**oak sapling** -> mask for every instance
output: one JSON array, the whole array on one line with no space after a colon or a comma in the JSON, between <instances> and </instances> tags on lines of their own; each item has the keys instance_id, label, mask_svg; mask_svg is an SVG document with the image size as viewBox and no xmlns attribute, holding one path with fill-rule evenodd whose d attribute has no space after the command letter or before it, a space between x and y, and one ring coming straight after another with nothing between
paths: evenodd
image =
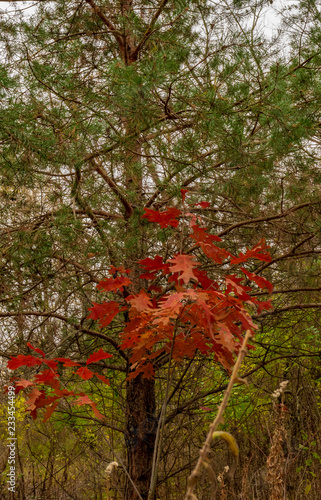
<instances>
[{"instance_id":1,"label":"oak sapling","mask_svg":"<svg viewBox=\"0 0 321 500\"><path fill-rule=\"evenodd\" d=\"M109 299L92 305L88 318L99 322L99 327L104 328L112 324L115 318L123 323L123 328L117 340L117 348L113 354L100 349L88 357L85 367L70 358L47 359L44 352L28 343L28 347L38 355L20 354L8 361L8 369L15 370L23 366L37 367L38 373L30 380L21 379L15 381L16 392L23 390L28 391L27 408L33 418L37 418L37 410L45 407L44 421L48 420L62 398L72 398L75 405L90 405L97 419L104 418L93 401L82 392L75 392L61 387L58 364L62 363L65 368L78 367L74 373L85 381L98 379L105 384L110 383L105 376L88 368L91 363L115 356L120 352L126 353L129 360L128 380L133 380L139 376L148 379L154 378L157 367L170 359L177 363L186 358L192 358L197 351L206 356L212 355L226 370L230 371L240 347L244 332L248 330L253 334L256 327L250 313L271 308L271 301L260 301L250 293L253 288L248 284L249 280L261 288L266 288L271 294L273 287L268 280L238 265L248 263L254 259L269 262L271 258L264 240L245 252L235 256L221 246L219 237L208 232L199 214L187 213L175 207L169 207L160 211L145 208L144 219L165 229L169 228L179 233L186 230L191 244L186 253L177 253L164 260L161 255L148 256L137 263L142 272L138 279L142 289L134 291L137 281L131 269L110 267L110 277L101 281L96 288L108 294ZM225 265L218 283L204 268L204 262L211 262L217 266ZM231 274L226 274L226 267L231 267ZM186 196L186 190L182 190L182 199ZM206 201L195 204L202 207Z\"/></svg>"}]
</instances>

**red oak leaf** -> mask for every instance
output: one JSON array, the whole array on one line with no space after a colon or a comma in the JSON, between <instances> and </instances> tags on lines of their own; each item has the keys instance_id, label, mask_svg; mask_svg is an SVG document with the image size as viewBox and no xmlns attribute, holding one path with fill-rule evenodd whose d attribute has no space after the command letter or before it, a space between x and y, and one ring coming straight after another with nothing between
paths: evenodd
<instances>
[{"instance_id":1,"label":"red oak leaf","mask_svg":"<svg viewBox=\"0 0 321 500\"><path fill-rule=\"evenodd\" d=\"M100 420L101 420L105 419L104 415L101 414L97 408L96 404L94 403L92 403L91 406L94 413L96 417Z\"/></svg>"},{"instance_id":2,"label":"red oak leaf","mask_svg":"<svg viewBox=\"0 0 321 500\"><path fill-rule=\"evenodd\" d=\"M55 370L58 364L57 361L53 360L49 360L43 359L43 363L44 363L50 368L54 370Z\"/></svg>"},{"instance_id":3,"label":"red oak leaf","mask_svg":"<svg viewBox=\"0 0 321 500\"><path fill-rule=\"evenodd\" d=\"M65 364L62 366L66 367L81 366L79 363L75 362L68 358L55 358L56 361L62 362Z\"/></svg>"},{"instance_id":4,"label":"red oak leaf","mask_svg":"<svg viewBox=\"0 0 321 500\"><path fill-rule=\"evenodd\" d=\"M166 325L170 327L171 319L176 319L179 315L184 307L182 302L187 298L187 294L183 292L175 293L163 297L160 303L160 307L154 311L154 319L152 323L156 325L161 324L163 329Z\"/></svg>"},{"instance_id":5,"label":"red oak leaf","mask_svg":"<svg viewBox=\"0 0 321 500\"><path fill-rule=\"evenodd\" d=\"M43 361L39 358L35 357L31 355L23 355L21 354L16 357L11 356L11 359L8 361L7 366L9 369L14 370L22 366L26 366L29 367L37 365L41 365Z\"/></svg>"},{"instance_id":6,"label":"red oak leaf","mask_svg":"<svg viewBox=\"0 0 321 500\"><path fill-rule=\"evenodd\" d=\"M217 282L214 281L209 278L205 272L198 269L194 269L194 273L198 281L201 285L204 290L206 290L210 288L214 288L214 289L218 288L218 286Z\"/></svg>"},{"instance_id":7,"label":"red oak leaf","mask_svg":"<svg viewBox=\"0 0 321 500\"><path fill-rule=\"evenodd\" d=\"M161 302L160 309L170 309L174 308L181 307L182 303L186 298L188 294L184 292L180 292L178 293L174 293L162 297Z\"/></svg>"},{"instance_id":8,"label":"red oak leaf","mask_svg":"<svg viewBox=\"0 0 321 500\"><path fill-rule=\"evenodd\" d=\"M163 228L167 228L168 226L177 227L179 222L176 218L183 213L174 207L169 208L167 207L164 211L160 212L148 208L144 208L145 214L141 217L146 219L151 222L157 223Z\"/></svg>"},{"instance_id":9,"label":"red oak leaf","mask_svg":"<svg viewBox=\"0 0 321 500\"><path fill-rule=\"evenodd\" d=\"M164 275L165 274L169 273L169 268L168 264L164 263L163 264L163 259L160 255L156 255L154 259L148 258L139 261L140 265L145 268L146 273L140 275L140 278L145 279L153 279L158 271L162 271Z\"/></svg>"},{"instance_id":10,"label":"red oak leaf","mask_svg":"<svg viewBox=\"0 0 321 500\"><path fill-rule=\"evenodd\" d=\"M35 381L39 384L43 383L44 384L48 383L48 382L53 380L53 379L58 377L58 374L54 371L50 369L46 369L35 376Z\"/></svg>"},{"instance_id":11,"label":"red oak leaf","mask_svg":"<svg viewBox=\"0 0 321 500\"><path fill-rule=\"evenodd\" d=\"M121 293L123 291L123 287L128 285L132 283L130 279L124 276L117 276L119 277L112 278L108 278L102 281L101 280L97 286L97 289L105 291L105 292L118 290L118 288Z\"/></svg>"},{"instance_id":12,"label":"red oak leaf","mask_svg":"<svg viewBox=\"0 0 321 500\"><path fill-rule=\"evenodd\" d=\"M213 241L219 242L222 241L220 237L216 235L212 235L208 233L207 234L206 228L202 228L196 225L192 226L193 231L193 235L190 235L191 238L196 240L198 242L202 242L208 244L212 244Z\"/></svg>"},{"instance_id":13,"label":"red oak leaf","mask_svg":"<svg viewBox=\"0 0 321 500\"><path fill-rule=\"evenodd\" d=\"M224 249L219 247L215 245L211 245L205 244L201 242L200 245L203 251L210 259L219 264L222 264L224 260L228 258L230 255L230 253Z\"/></svg>"},{"instance_id":14,"label":"red oak leaf","mask_svg":"<svg viewBox=\"0 0 321 500\"><path fill-rule=\"evenodd\" d=\"M33 350L39 354L40 354L44 357L45 357L45 353L40 349L36 348L31 345L32 344L28 342L27 345L29 348Z\"/></svg>"},{"instance_id":15,"label":"red oak leaf","mask_svg":"<svg viewBox=\"0 0 321 500\"><path fill-rule=\"evenodd\" d=\"M92 319L96 320L99 319L100 325L102 327L109 325L113 319L121 310L118 303L114 301L106 302L101 304L93 303L93 307L88 310L92 312L87 318Z\"/></svg>"},{"instance_id":16,"label":"red oak leaf","mask_svg":"<svg viewBox=\"0 0 321 500\"><path fill-rule=\"evenodd\" d=\"M74 404L76 404L80 406L87 404L91 404L90 405L94 402L86 395L83 394L79 399L74 402Z\"/></svg>"},{"instance_id":17,"label":"red oak leaf","mask_svg":"<svg viewBox=\"0 0 321 500\"><path fill-rule=\"evenodd\" d=\"M141 372L143 377L143 378L147 378L149 379L154 378L155 374L154 368L152 363L148 362L138 366L136 369L130 372L127 378L128 380L132 380L136 378Z\"/></svg>"},{"instance_id":18,"label":"red oak leaf","mask_svg":"<svg viewBox=\"0 0 321 500\"><path fill-rule=\"evenodd\" d=\"M184 202L186 197L186 193L189 191L186 189L180 189L181 194L182 198L183 203Z\"/></svg>"},{"instance_id":19,"label":"red oak leaf","mask_svg":"<svg viewBox=\"0 0 321 500\"><path fill-rule=\"evenodd\" d=\"M110 383L108 379L103 375L95 373L94 374L95 376L104 383L108 385L110 385Z\"/></svg>"},{"instance_id":20,"label":"red oak leaf","mask_svg":"<svg viewBox=\"0 0 321 500\"><path fill-rule=\"evenodd\" d=\"M167 261L173 264L170 268L170 271L173 273L177 272L182 273L179 277L179 279L182 279L186 285L191 279L198 280L194 273L193 269L201 264L199 262L195 261L195 257L192 255L181 254L177 254L174 258Z\"/></svg>"},{"instance_id":21,"label":"red oak leaf","mask_svg":"<svg viewBox=\"0 0 321 500\"><path fill-rule=\"evenodd\" d=\"M257 301L255 302L257 306L257 314L260 315L263 310L266 310L273 309L273 307L271 301L272 300L267 300L269 301Z\"/></svg>"},{"instance_id":22,"label":"red oak leaf","mask_svg":"<svg viewBox=\"0 0 321 500\"><path fill-rule=\"evenodd\" d=\"M209 202L198 202L200 203L196 203L195 206L201 206L201 208L207 208L211 205L210 204Z\"/></svg>"},{"instance_id":23,"label":"red oak leaf","mask_svg":"<svg viewBox=\"0 0 321 500\"><path fill-rule=\"evenodd\" d=\"M88 380L93 377L94 373L92 371L85 367L81 367L83 368L79 368L75 373L80 376L83 380Z\"/></svg>"},{"instance_id":24,"label":"red oak leaf","mask_svg":"<svg viewBox=\"0 0 321 500\"><path fill-rule=\"evenodd\" d=\"M27 411L31 411L36 409L38 406L38 400L41 398L45 398L45 396L44 391L40 391L36 388L34 388L29 394L29 398L26 402L27 407Z\"/></svg>"},{"instance_id":25,"label":"red oak leaf","mask_svg":"<svg viewBox=\"0 0 321 500\"><path fill-rule=\"evenodd\" d=\"M110 271L109 271L112 276L116 273L119 272L125 274L129 274L131 272L130 269L126 269L122 266L116 268L116 267L112 265L110 268Z\"/></svg>"},{"instance_id":26,"label":"red oak leaf","mask_svg":"<svg viewBox=\"0 0 321 500\"><path fill-rule=\"evenodd\" d=\"M269 292L271 294L273 290L273 284L263 277L258 276L254 273L252 273L248 271L244 268L241 268L241 270L248 278L256 283L259 287L263 289L266 288Z\"/></svg>"},{"instance_id":27,"label":"red oak leaf","mask_svg":"<svg viewBox=\"0 0 321 500\"><path fill-rule=\"evenodd\" d=\"M88 396L84 395L83 394L74 404L81 406L87 404L89 404L92 408L97 418L101 420L105 418L102 414L98 411L96 403L93 402Z\"/></svg>"},{"instance_id":28,"label":"red oak leaf","mask_svg":"<svg viewBox=\"0 0 321 500\"><path fill-rule=\"evenodd\" d=\"M130 304L132 309L138 312L139 313L149 309L153 307L153 305L150 298L143 289L142 291L141 289L140 293L134 296L127 297L126 299Z\"/></svg>"},{"instance_id":29,"label":"red oak leaf","mask_svg":"<svg viewBox=\"0 0 321 500\"><path fill-rule=\"evenodd\" d=\"M213 240L218 242L222 239L216 235L212 235L208 233L205 228L202 228L196 225L192 225L193 233L190 237L196 241L206 255L215 262L220 264L231 255L228 251L213 244Z\"/></svg>"},{"instance_id":30,"label":"red oak leaf","mask_svg":"<svg viewBox=\"0 0 321 500\"><path fill-rule=\"evenodd\" d=\"M99 350L90 355L88 359L87 360L86 365L99 361L103 359L107 359L112 357L112 354L110 354L104 351L100 348Z\"/></svg>"},{"instance_id":31,"label":"red oak leaf","mask_svg":"<svg viewBox=\"0 0 321 500\"><path fill-rule=\"evenodd\" d=\"M239 278L235 275L229 275L225 277L226 287L226 292L229 293L232 291L237 294L238 297L242 300L249 300L251 297L246 293L251 290L251 288L247 286L245 286L241 284L242 278Z\"/></svg>"},{"instance_id":32,"label":"red oak leaf","mask_svg":"<svg viewBox=\"0 0 321 500\"><path fill-rule=\"evenodd\" d=\"M59 389L60 385L59 379L55 378L51 379L53 380L48 380L46 383L46 385L48 385L54 389Z\"/></svg>"},{"instance_id":33,"label":"red oak leaf","mask_svg":"<svg viewBox=\"0 0 321 500\"><path fill-rule=\"evenodd\" d=\"M18 394L21 390L26 388L27 387L35 385L31 381L23 379L16 381L15 384L15 389L16 387L15 393Z\"/></svg>"},{"instance_id":34,"label":"red oak leaf","mask_svg":"<svg viewBox=\"0 0 321 500\"><path fill-rule=\"evenodd\" d=\"M270 254L267 250L270 247L265 244L265 240L264 238L260 240L260 242L251 249L247 249L246 253L244 255L241 251L239 254L239 257L234 257L230 260L231 264L237 264L245 262L250 259L253 258L260 260L260 261L271 262L272 258Z\"/></svg>"},{"instance_id":35,"label":"red oak leaf","mask_svg":"<svg viewBox=\"0 0 321 500\"><path fill-rule=\"evenodd\" d=\"M44 424L51 416L58 404L58 401L55 402L47 408L43 421Z\"/></svg>"}]
</instances>

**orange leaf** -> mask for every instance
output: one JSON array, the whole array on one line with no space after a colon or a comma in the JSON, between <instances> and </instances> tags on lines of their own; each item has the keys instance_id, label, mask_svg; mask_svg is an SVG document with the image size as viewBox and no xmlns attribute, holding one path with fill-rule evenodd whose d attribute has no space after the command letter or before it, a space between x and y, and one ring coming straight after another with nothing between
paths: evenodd
<instances>
[{"instance_id":1,"label":"orange leaf","mask_svg":"<svg viewBox=\"0 0 321 500\"><path fill-rule=\"evenodd\" d=\"M15 387L20 389L17 392L17 393L21 391L20 390L30 386L32 386L35 384L30 381L25 379L22 379L15 382Z\"/></svg>"},{"instance_id":2,"label":"orange leaf","mask_svg":"<svg viewBox=\"0 0 321 500\"><path fill-rule=\"evenodd\" d=\"M76 404L80 406L87 404L89 404L92 408L97 418L98 418L101 420L105 418L102 414L98 411L97 406L88 396L84 395L85 396L81 396L74 404Z\"/></svg>"},{"instance_id":3,"label":"orange leaf","mask_svg":"<svg viewBox=\"0 0 321 500\"><path fill-rule=\"evenodd\" d=\"M56 401L50 406L48 406L43 420L43 423L45 423L51 416L58 404L58 401Z\"/></svg>"},{"instance_id":4,"label":"orange leaf","mask_svg":"<svg viewBox=\"0 0 321 500\"><path fill-rule=\"evenodd\" d=\"M131 304L131 308L135 310L139 313L149 309L152 308L153 305L149 297L144 290L141 290L140 293L134 296L127 297L127 301Z\"/></svg>"},{"instance_id":5,"label":"orange leaf","mask_svg":"<svg viewBox=\"0 0 321 500\"><path fill-rule=\"evenodd\" d=\"M183 273L179 277L179 279L182 279L186 285L191 279L198 280L194 273L193 269L201 265L199 262L195 261L195 257L192 255L181 254L177 254L174 258L167 261L173 264L170 268L170 272L174 273L179 272Z\"/></svg>"}]
</instances>

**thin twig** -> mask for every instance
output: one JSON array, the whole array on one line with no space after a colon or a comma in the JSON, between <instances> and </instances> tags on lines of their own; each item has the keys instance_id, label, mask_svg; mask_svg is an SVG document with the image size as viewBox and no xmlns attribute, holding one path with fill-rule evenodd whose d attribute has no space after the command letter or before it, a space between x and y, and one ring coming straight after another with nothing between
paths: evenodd
<instances>
[{"instance_id":1,"label":"thin twig","mask_svg":"<svg viewBox=\"0 0 321 500\"><path fill-rule=\"evenodd\" d=\"M238 372L242 362L247 352L247 344L253 333L248 329L244 339L231 375L229 383L224 395L223 400L219 408L215 419L210 426L204 445L200 451L200 456L188 480L188 489L184 500L197 500L193 492L194 488L197 483L202 464L206 462L207 455L210 450L210 444L212 440L212 437L222 419L223 415L228 403L234 383L238 380Z\"/></svg>"}]
</instances>

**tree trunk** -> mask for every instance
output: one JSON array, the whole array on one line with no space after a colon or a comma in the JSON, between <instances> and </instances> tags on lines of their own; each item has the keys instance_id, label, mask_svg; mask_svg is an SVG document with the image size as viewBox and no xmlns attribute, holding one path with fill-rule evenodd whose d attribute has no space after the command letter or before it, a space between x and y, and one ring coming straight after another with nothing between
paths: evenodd
<instances>
[{"instance_id":1,"label":"tree trunk","mask_svg":"<svg viewBox=\"0 0 321 500\"><path fill-rule=\"evenodd\" d=\"M126 441L128 465L128 471L132 481L127 480L125 495L125 500L137 500L139 497L132 483L134 483L143 500L147 499L151 475L153 454L157 424L155 416L156 405L155 396L155 380L151 379L147 380L140 375L134 379L126 382L126 432L125 437Z\"/></svg>"}]
</instances>

